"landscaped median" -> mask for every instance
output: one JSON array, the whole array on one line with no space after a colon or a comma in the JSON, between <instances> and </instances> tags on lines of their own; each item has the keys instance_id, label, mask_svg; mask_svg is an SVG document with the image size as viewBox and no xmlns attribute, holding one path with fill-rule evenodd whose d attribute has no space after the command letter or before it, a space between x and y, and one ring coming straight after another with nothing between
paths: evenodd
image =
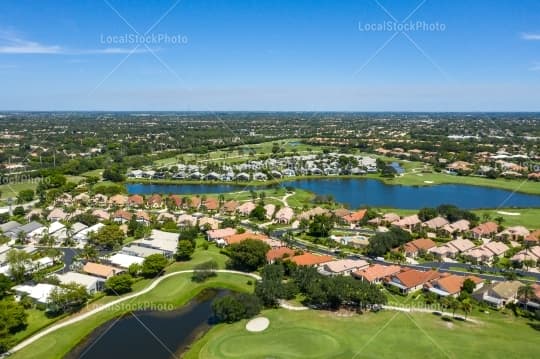
<instances>
[{"instance_id":1,"label":"landscaped median","mask_svg":"<svg viewBox=\"0 0 540 359\"><path fill-rule=\"evenodd\" d=\"M9 358L31 359L61 358L71 350L78 343L100 325L114 318L126 313L136 308L160 307L167 308L176 308L184 305L204 289L209 288L221 288L244 292L253 290L248 281L258 278L255 274L223 270L219 270L218 276L209 279L203 283L192 282L191 277L193 270L186 270L167 274L157 279L144 289L140 291L126 295L116 300L112 301L97 308L75 316L53 325L20 343L10 351L15 353Z\"/></svg>"}]
</instances>

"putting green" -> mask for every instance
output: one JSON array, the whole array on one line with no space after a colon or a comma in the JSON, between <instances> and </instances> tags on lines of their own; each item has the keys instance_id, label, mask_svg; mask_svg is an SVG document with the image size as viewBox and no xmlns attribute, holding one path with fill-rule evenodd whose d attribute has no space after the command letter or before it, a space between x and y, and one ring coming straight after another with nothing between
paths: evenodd
<instances>
[{"instance_id":1,"label":"putting green","mask_svg":"<svg viewBox=\"0 0 540 359\"><path fill-rule=\"evenodd\" d=\"M229 358L263 358L267 359L304 358L324 358L333 357L340 353L340 344L336 338L330 333L326 333L320 330L315 330L307 328L297 327L295 328L259 333L240 333L224 338L216 343L210 348L208 357ZM249 346L245 345L249 342Z\"/></svg>"},{"instance_id":2,"label":"putting green","mask_svg":"<svg viewBox=\"0 0 540 359\"><path fill-rule=\"evenodd\" d=\"M320 311L289 311L282 309L273 309L260 313L270 320L270 325L264 332L252 333L245 330L246 321L230 324L221 324L216 326L191 346L190 350L185 354L184 359L348 359L371 359L392 358L414 359L419 358L442 359L476 358L491 359L517 359L537 357L537 345L531 345L536 339L538 335L535 324L512 315L475 313L474 318L482 322L474 323L449 319L450 322L432 314L417 313L413 315L398 312L386 311L348 317L339 317L332 313Z\"/></svg>"}]
</instances>

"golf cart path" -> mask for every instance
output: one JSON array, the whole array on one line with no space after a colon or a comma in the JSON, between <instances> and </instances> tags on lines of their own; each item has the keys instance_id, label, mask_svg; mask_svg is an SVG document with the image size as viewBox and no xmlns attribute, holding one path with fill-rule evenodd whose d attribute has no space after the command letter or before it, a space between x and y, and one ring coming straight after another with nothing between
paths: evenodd
<instances>
[{"instance_id":1,"label":"golf cart path","mask_svg":"<svg viewBox=\"0 0 540 359\"><path fill-rule=\"evenodd\" d=\"M120 298L77 316L62 322L51 326L41 331L21 342L9 350L10 354L22 349L45 336L57 330L83 320L97 313L130 299L138 297L151 291L164 280L177 275L195 272L197 270L184 270L181 271L170 273L160 277L143 290ZM231 270L214 270L218 273L229 273L247 276L260 281L261 277L255 274Z\"/></svg>"}]
</instances>

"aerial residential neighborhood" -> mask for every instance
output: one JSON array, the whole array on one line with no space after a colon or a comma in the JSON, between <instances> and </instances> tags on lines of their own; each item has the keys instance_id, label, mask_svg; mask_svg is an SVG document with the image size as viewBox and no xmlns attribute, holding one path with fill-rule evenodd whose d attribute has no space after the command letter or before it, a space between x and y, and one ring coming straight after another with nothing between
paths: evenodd
<instances>
[{"instance_id":1,"label":"aerial residential neighborhood","mask_svg":"<svg viewBox=\"0 0 540 359\"><path fill-rule=\"evenodd\" d=\"M0 12L0 359L229 359L492 358L517 359L538 357L540 316L540 84L540 2L536 0L507 1L363 0L356 1L132 0L27 1L2 0Z\"/></svg>"}]
</instances>

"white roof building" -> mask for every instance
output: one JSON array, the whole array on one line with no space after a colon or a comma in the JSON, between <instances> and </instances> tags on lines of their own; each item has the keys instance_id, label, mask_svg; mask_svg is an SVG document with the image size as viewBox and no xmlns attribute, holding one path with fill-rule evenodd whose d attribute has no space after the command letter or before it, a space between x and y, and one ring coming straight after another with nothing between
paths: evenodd
<instances>
[{"instance_id":1,"label":"white roof building","mask_svg":"<svg viewBox=\"0 0 540 359\"><path fill-rule=\"evenodd\" d=\"M75 283L83 286L87 289L88 293L93 293L99 290L100 286L99 282L103 282L103 279L96 277L88 275L75 272L68 272L61 274L57 275L58 280L59 278L60 283L66 285L66 284Z\"/></svg>"},{"instance_id":2,"label":"white roof building","mask_svg":"<svg viewBox=\"0 0 540 359\"><path fill-rule=\"evenodd\" d=\"M144 262L144 258L136 256L126 254L122 253L117 253L110 257L109 260L110 261L112 265L117 266L121 268L127 269L130 265L134 264L138 264L140 265Z\"/></svg>"},{"instance_id":3,"label":"white roof building","mask_svg":"<svg viewBox=\"0 0 540 359\"><path fill-rule=\"evenodd\" d=\"M48 304L51 292L58 286L49 284L40 283L34 286L26 285L17 285L12 288L17 294L19 300L21 296L26 295L30 298L37 303L42 304Z\"/></svg>"}]
</instances>

